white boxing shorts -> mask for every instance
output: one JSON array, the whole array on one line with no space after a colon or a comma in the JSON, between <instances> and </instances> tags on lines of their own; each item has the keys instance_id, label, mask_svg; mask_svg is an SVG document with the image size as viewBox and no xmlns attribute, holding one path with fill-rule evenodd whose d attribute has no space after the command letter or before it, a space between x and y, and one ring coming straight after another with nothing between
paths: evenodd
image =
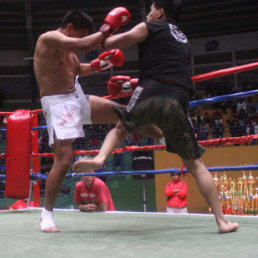
<instances>
[{"instance_id":1,"label":"white boxing shorts","mask_svg":"<svg viewBox=\"0 0 258 258\"><path fill-rule=\"evenodd\" d=\"M58 140L72 139L73 140L79 137L84 137L83 124L91 124L91 109L88 100L84 94L79 83L76 77L75 87L76 89L73 93L47 96L41 97L41 104L43 109L43 113L46 120L49 138L49 146L52 147L54 143L54 134Z\"/></svg>"}]
</instances>

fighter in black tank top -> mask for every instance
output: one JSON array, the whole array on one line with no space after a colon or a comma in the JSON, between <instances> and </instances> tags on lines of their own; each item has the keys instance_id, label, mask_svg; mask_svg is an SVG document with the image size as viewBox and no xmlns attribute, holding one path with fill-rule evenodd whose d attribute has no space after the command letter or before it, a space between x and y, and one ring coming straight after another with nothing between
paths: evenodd
<instances>
[{"instance_id":1,"label":"fighter in black tank top","mask_svg":"<svg viewBox=\"0 0 258 258\"><path fill-rule=\"evenodd\" d=\"M146 22L149 35L147 39L139 44L140 62L140 80L149 79L157 80L167 82L171 82L171 84L179 85L191 91L192 87L191 75L192 77L191 62L191 49L187 37L181 32L177 26L167 21L156 21L154 22Z\"/></svg>"},{"instance_id":2,"label":"fighter in black tank top","mask_svg":"<svg viewBox=\"0 0 258 258\"><path fill-rule=\"evenodd\" d=\"M182 6L181 0L153 0L147 18L147 22L141 22L128 31L108 37L102 44L105 49L124 48L140 43L140 80L125 110L117 109L117 113L128 132L135 133L139 133L147 130L151 124L157 125L162 131L165 138L167 151L177 153L182 159L185 166L195 179L201 192L211 207L216 219L220 233L227 233L235 231L239 227L238 223L233 223L229 221L224 217L213 179L201 158L205 150L198 143L195 137L194 131L190 124L186 114L192 86L191 79L191 53L188 41L184 34L175 25L179 20L181 14ZM84 166L85 171L97 165L103 164L109 154L120 144L125 133L120 121L106 139L97 157L90 161L80 161L84 164L91 164L91 166ZM117 84L113 85L115 89L122 87L120 82L117 79ZM170 157L164 159L169 161Z\"/></svg>"},{"instance_id":3,"label":"fighter in black tank top","mask_svg":"<svg viewBox=\"0 0 258 258\"><path fill-rule=\"evenodd\" d=\"M176 26L167 21L156 21L154 22L146 22L148 32L148 36L146 40L140 43L139 49L140 59L140 78L139 85L135 90L124 113L119 115L127 130L132 133L137 132L147 125L152 123L157 125L163 132L166 142L166 147L167 151L177 153L182 159L195 159L201 157L205 150L197 143L194 132L187 117L187 110L192 90L191 71L191 51L190 46L186 37Z\"/></svg>"}]
</instances>

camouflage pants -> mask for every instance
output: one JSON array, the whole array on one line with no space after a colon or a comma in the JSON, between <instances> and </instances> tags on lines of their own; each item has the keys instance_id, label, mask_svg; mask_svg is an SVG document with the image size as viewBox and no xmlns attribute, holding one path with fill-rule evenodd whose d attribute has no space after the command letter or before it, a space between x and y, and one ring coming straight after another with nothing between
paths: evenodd
<instances>
[{"instance_id":1,"label":"camouflage pants","mask_svg":"<svg viewBox=\"0 0 258 258\"><path fill-rule=\"evenodd\" d=\"M157 96L151 97L141 101L131 108L130 110L124 111L123 120L125 126L128 131L132 133L137 132L143 128L147 125L152 124L156 124L163 132L166 142L167 147L167 151L177 153L181 158L189 160L194 159L201 157L204 152L204 148L203 148L198 144L194 134L194 132L188 119L186 115L178 101L172 98L164 96Z\"/></svg>"}]
</instances>

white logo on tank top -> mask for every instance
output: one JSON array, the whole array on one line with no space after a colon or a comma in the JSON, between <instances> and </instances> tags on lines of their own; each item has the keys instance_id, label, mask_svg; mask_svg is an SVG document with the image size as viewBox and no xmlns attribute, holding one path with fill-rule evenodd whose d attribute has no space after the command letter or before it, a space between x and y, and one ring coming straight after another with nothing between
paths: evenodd
<instances>
[{"instance_id":1,"label":"white logo on tank top","mask_svg":"<svg viewBox=\"0 0 258 258\"><path fill-rule=\"evenodd\" d=\"M178 41L182 43L186 43L188 42L187 38L182 31L179 30L178 27L172 24L169 24L170 31L173 37Z\"/></svg>"}]
</instances>

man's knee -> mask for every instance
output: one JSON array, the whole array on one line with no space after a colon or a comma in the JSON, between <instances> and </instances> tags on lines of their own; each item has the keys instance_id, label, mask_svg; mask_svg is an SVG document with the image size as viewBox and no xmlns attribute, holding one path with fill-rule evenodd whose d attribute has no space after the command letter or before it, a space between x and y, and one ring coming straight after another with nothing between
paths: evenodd
<instances>
[{"instance_id":1,"label":"man's knee","mask_svg":"<svg viewBox=\"0 0 258 258\"><path fill-rule=\"evenodd\" d=\"M73 157L72 153L62 153L62 154L60 153L59 155L55 157L55 161L54 162L57 168L58 169L62 171L66 171L70 168L73 158Z\"/></svg>"},{"instance_id":2,"label":"man's knee","mask_svg":"<svg viewBox=\"0 0 258 258\"><path fill-rule=\"evenodd\" d=\"M190 172L194 173L200 171L203 166L205 166L201 158L199 158L197 159L188 160L184 159L182 160L185 166Z\"/></svg>"}]
</instances>

